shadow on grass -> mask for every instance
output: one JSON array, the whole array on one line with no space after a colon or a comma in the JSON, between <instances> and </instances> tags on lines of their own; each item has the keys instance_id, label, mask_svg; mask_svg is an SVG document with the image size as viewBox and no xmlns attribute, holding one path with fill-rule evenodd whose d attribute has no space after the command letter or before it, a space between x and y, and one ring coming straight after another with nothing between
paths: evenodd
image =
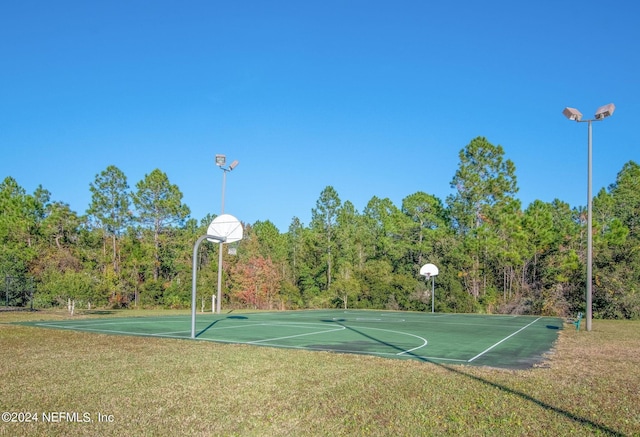
<instances>
[{"instance_id":1,"label":"shadow on grass","mask_svg":"<svg viewBox=\"0 0 640 437\"><path fill-rule=\"evenodd\" d=\"M500 390L505 393L517 396L546 410L554 412L578 423L590 427L594 430L611 436L622 437L626 435L608 427L560 408L556 407L527 394L474 375L467 373L456 367L439 363L417 355L411 352L405 352L405 354L423 362L428 362L445 369L451 372L471 379ZM369 339L402 352L405 350L394 345L380 340L355 328L347 326L342 323L346 320L337 319L335 320L323 320L323 322L328 322L337 324L351 331ZM549 325L547 328L552 329Z\"/></svg>"},{"instance_id":2,"label":"shadow on grass","mask_svg":"<svg viewBox=\"0 0 640 437\"><path fill-rule=\"evenodd\" d=\"M446 369L451 372L464 376L498 389L506 393L517 396L538 406L549 411L556 413L583 425L590 426L594 431L605 433L606 435L623 437L626 435L608 427L560 408L556 407L527 394L474 375L469 374L461 370L437 363L433 363Z\"/></svg>"}]
</instances>

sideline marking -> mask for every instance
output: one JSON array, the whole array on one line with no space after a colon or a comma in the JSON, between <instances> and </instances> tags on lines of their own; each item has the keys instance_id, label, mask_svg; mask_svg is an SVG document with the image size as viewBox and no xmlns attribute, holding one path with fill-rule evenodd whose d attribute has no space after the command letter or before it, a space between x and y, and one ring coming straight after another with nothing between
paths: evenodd
<instances>
[{"instance_id":1,"label":"sideline marking","mask_svg":"<svg viewBox=\"0 0 640 437\"><path fill-rule=\"evenodd\" d=\"M483 355L495 347L512 337L530 326L542 318L538 317L537 319L525 326L521 328L517 331L506 337L488 348L479 354L472 358L467 361L471 362Z\"/></svg>"},{"instance_id":2,"label":"sideline marking","mask_svg":"<svg viewBox=\"0 0 640 437\"><path fill-rule=\"evenodd\" d=\"M172 335L182 332L186 334L190 333L186 330L162 333L141 333L133 331L126 331L81 327L52 324L42 324L40 323L33 326L47 327L51 327L59 329L73 330L81 332L91 332L101 334L118 334L134 336L149 337L183 338L185 336Z\"/></svg>"},{"instance_id":3,"label":"sideline marking","mask_svg":"<svg viewBox=\"0 0 640 437\"><path fill-rule=\"evenodd\" d=\"M316 331L308 333L299 334L281 337L268 339L256 340L245 343L247 344L254 344L279 340L299 337L313 335L322 334L336 331L345 330L345 326L340 328L335 329L320 331Z\"/></svg>"}]
</instances>

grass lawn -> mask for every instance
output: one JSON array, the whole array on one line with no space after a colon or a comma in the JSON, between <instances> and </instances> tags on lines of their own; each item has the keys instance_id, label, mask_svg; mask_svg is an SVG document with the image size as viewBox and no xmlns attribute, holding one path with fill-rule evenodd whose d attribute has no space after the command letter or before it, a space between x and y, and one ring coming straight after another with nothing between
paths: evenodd
<instances>
[{"instance_id":1,"label":"grass lawn","mask_svg":"<svg viewBox=\"0 0 640 437\"><path fill-rule=\"evenodd\" d=\"M0 423L0 435L56 436L212 435L287 436L420 435L640 435L640 322L594 320L592 332L577 331L567 324L546 364L532 369L512 371L387 359L367 356L219 344L210 342L96 334L7 324L14 321L68 319L64 312L0 312L0 412L9 412ZM157 311L124 311L107 316L159 315Z\"/></svg>"}]
</instances>

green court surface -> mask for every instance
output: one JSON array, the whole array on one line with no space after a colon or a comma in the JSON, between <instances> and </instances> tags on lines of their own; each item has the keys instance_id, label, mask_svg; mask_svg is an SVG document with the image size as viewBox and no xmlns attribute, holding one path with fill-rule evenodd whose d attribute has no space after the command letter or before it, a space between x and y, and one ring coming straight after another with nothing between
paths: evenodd
<instances>
[{"instance_id":1,"label":"green court surface","mask_svg":"<svg viewBox=\"0 0 640 437\"><path fill-rule=\"evenodd\" d=\"M303 311L210 314L198 314L196 318L196 339L215 342L343 353L367 354L387 358L420 360L425 362L485 366L504 368L528 368L544 360L544 355L551 350L563 325L562 318L527 316L448 314L362 310L309 310ZM101 318L38 322L28 322L33 326L110 334L148 336L191 339L191 316L166 316L168 317Z\"/></svg>"}]
</instances>

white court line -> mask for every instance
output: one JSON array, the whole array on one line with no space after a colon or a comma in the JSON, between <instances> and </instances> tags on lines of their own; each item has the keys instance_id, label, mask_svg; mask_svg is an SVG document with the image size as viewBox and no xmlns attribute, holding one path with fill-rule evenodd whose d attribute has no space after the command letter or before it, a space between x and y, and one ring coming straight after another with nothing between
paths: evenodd
<instances>
[{"instance_id":1,"label":"white court line","mask_svg":"<svg viewBox=\"0 0 640 437\"><path fill-rule=\"evenodd\" d=\"M156 333L141 333L133 331L129 331L106 329L99 328L95 326L103 326L109 324L120 324L120 321L113 321L115 322L86 324L61 324L58 322L48 322L36 323L35 326L50 327L71 330L76 330L100 333L110 333L141 336L157 336L178 337L171 334L189 333L188 330L173 331ZM256 323L249 325L245 325L218 327L210 329L213 331L217 331L231 329L241 329L249 327L262 326L277 326L292 327L302 329L310 329L311 325L326 327L326 324L313 323L295 323L291 324L285 323ZM312 335L317 333L332 332L333 330L328 331L315 331L304 335ZM150 321L135 323L154 323Z\"/></svg>"},{"instance_id":2,"label":"white court line","mask_svg":"<svg viewBox=\"0 0 640 437\"><path fill-rule=\"evenodd\" d=\"M172 336L175 334L181 334L190 335L190 331L184 330L180 330L182 331L165 332L149 334L149 335L158 336Z\"/></svg>"},{"instance_id":3,"label":"white court line","mask_svg":"<svg viewBox=\"0 0 640 437\"><path fill-rule=\"evenodd\" d=\"M49 327L60 328L58 329L77 330L87 332L104 333L108 333L128 335L139 336L155 336L177 338L184 338L181 336L171 335L181 333L189 334L189 331L183 330L184 331L179 331L160 333L140 333L132 331L109 330L105 329L90 328L70 326L65 325L49 324L35 324L35 326Z\"/></svg>"},{"instance_id":4,"label":"white court line","mask_svg":"<svg viewBox=\"0 0 640 437\"><path fill-rule=\"evenodd\" d=\"M382 319L359 317L361 318L356 318L356 321L382 321ZM378 313L377 316L384 317L398 317L398 314L388 313ZM362 314L362 313L355 311L343 311L344 314L348 314L353 315ZM391 320L391 322L405 322L407 321L403 318L398 318L400 319ZM340 318L336 317L333 317L333 320L337 320Z\"/></svg>"},{"instance_id":5,"label":"white court line","mask_svg":"<svg viewBox=\"0 0 640 437\"><path fill-rule=\"evenodd\" d=\"M197 340L219 343L245 345L250 345L262 347L275 347L279 348L312 351L325 351L338 353L383 356L398 356L424 346L424 345L410 350L398 353L384 352L364 352L360 350L341 349L337 349L329 347L314 347L279 344L272 345L266 344L259 344L260 341L243 341L211 338L199 337ZM466 363L467 359L461 359L438 357L417 355L413 354L411 359L421 359L427 361L444 361ZM302 334L303 335L312 335L330 331L319 331L317 332ZM275 339L269 340L260 340L263 341L271 341ZM177 338L184 339L184 337L174 337ZM142 334L133 334L137 336ZM281 337L285 339L290 337ZM377 329L375 328L366 328L369 329Z\"/></svg>"},{"instance_id":6,"label":"white court line","mask_svg":"<svg viewBox=\"0 0 640 437\"><path fill-rule=\"evenodd\" d=\"M355 321L358 322L380 322L383 320L380 318L356 318ZM387 322L405 322L405 319L394 319L390 320L388 319L384 321ZM335 318L332 320L340 320L339 318ZM344 322L349 322L349 319Z\"/></svg>"},{"instance_id":7,"label":"white court line","mask_svg":"<svg viewBox=\"0 0 640 437\"><path fill-rule=\"evenodd\" d=\"M256 344L256 342L247 342L221 339L199 338L200 340L218 343L223 343L245 345L252 345L262 347L276 347L280 348L313 351L325 351L337 353L383 356L397 356L401 354L397 353L383 352L364 352L360 350L338 349L327 347L318 347L300 346L279 344L275 345L266 345ZM411 355L412 359L420 359L431 362L434 361L442 361L466 363L467 359L461 359L438 357L415 355Z\"/></svg>"},{"instance_id":8,"label":"white court line","mask_svg":"<svg viewBox=\"0 0 640 437\"><path fill-rule=\"evenodd\" d=\"M443 361L460 362L464 363L468 361L464 359L447 358L437 357L420 356L418 355L413 355L414 358L420 359L428 361Z\"/></svg>"},{"instance_id":9,"label":"white court line","mask_svg":"<svg viewBox=\"0 0 640 437\"><path fill-rule=\"evenodd\" d=\"M305 336L314 335L332 332L337 331L344 330L347 328L343 327L340 327L340 328L322 331L317 331L309 333L300 334L294 335L275 338L259 340L248 342L245 344L255 344L280 340Z\"/></svg>"},{"instance_id":10,"label":"white court line","mask_svg":"<svg viewBox=\"0 0 640 437\"><path fill-rule=\"evenodd\" d=\"M64 329L74 330L78 329L86 331L101 333L110 333L141 336L170 337L183 338L172 334L188 334L187 330L156 333L139 333L132 331L113 330L87 327L87 324L79 325L61 325L57 323L41 323L40 326L56 327ZM346 330L346 327L340 326L339 328L305 333L273 338L245 342L221 339L211 339L211 341L218 341L243 344L254 344L274 342L280 340L327 333ZM405 332L377 328L365 327L352 327L356 329L372 330L388 332L415 337L422 341L422 345L393 354L389 353L373 353L377 355L395 355L400 356L425 347L429 343L426 339L417 335ZM310 323L298 323L300 322L288 323L255 323L248 326L269 326L305 329L309 328L314 325L326 327L326 324ZM212 328L212 331L247 328L247 324L246 325L232 326ZM97 323L92 326L106 325L108 323ZM303 347L294 347L301 349L314 349Z\"/></svg>"},{"instance_id":11,"label":"white court line","mask_svg":"<svg viewBox=\"0 0 640 437\"><path fill-rule=\"evenodd\" d=\"M422 344L416 347L402 351L398 353L392 354L395 355L400 355L407 354L413 351L421 348L427 345L428 341L424 338L420 336L413 334L401 331L392 330L379 328L368 327L362 326L351 326L347 327L350 329L371 330L387 332L397 334L409 336L417 338L423 342ZM391 353L386 353L386 355L392 355Z\"/></svg>"},{"instance_id":12,"label":"white court line","mask_svg":"<svg viewBox=\"0 0 640 437\"><path fill-rule=\"evenodd\" d=\"M183 339L190 333L187 331L180 331L157 333L139 333L128 331L111 330L95 328L87 328L87 324L81 325L64 325L54 322L36 323L37 326L50 327L72 330L80 329L91 332L120 334L137 336L158 337ZM284 339L305 336L320 334L344 330L348 328L340 326L340 328L276 338L246 342L233 340L200 337L199 340L221 343L256 345L260 346L260 343L269 342ZM366 352L367 355L386 356L400 356L421 348L427 345L427 340L419 336L403 332L377 328L363 327L353 327L358 329L362 329L384 331L413 336L423 341L422 345L398 353L382 352ZM321 350L342 353L349 353L362 354L363 352L359 350L351 350L302 346L276 345L278 347L292 349L307 350L316 351ZM320 326L326 326L325 324L313 323L296 323L291 324L285 323L258 323L250 325L252 326L277 326L301 328L308 328L313 325ZM415 354L411 357L428 361L466 362L468 360L448 358L423 356ZM234 329L246 327L242 326L215 328L216 330L225 329ZM183 335L171 335L173 334L185 334ZM106 323L96 323L96 325ZM269 345L264 346L274 347Z\"/></svg>"},{"instance_id":13,"label":"white court line","mask_svg":"<svg viewBox=\"0 0 640 437\"><path fill-rule=\"evenodd\" d=\"M84 328L84 326L93 326L91 325L73 325L69 324L61 325L57 323L36 323L35 326L46 327L53 327L63 329L77 330L82 329L91 330L95 330L97 329L88 328Z\"/></svg>"},{"instance_id":14,"label":"white court line","mask_svg":"<svg viewBox=\"0 0 640 437\"><path fill-rule=\"evenodd\" d=\"M63 328L68 327L75 329L85 329L86 326L91 327L106 325L132 324L161 323L156 320L135 320L127 318L121 320L101 321L97 320L75 321L69 321L69 323L64 325L58 324L62 322L43 322L35 324L38 326L51 326ZM171 323L184 323L179 320L174 320L172 321L166 321L166 324Z\"/></svg>"},{"instance_id":15,"label":"white court line","mask_svg":"<svg viewBox=\"0 0 640 437\"><path fill-rule=\"evenodd\" d=\"M341 326L340 328L328 330L316 331L308 333L298 334L288 336L244 342L244 344L253 344L268 343L280 340L327 333L338 331L346 330L348 327ZM354 329L373 330L388 332L404 335L406 335L417 338L422 341L422 345L393 354L395 355L401 355L408 354L415 350L425 347L428 343L426 339L417 335L404 332L384 329L367 327L353 327ZM299 324L269 324L265 323L259 325L274 326L283 326L292 327ZM393 355L389 353L374 353L378 355ZM292 348L305 349L313 349L315 348L299 347L294 347ZM458 360L462 362L466 360ZM333 350L332 348L327 350Z\"/></svg>"},{"instance_id":16,"label":"white court line","mask_svg":"<svg viewBox=\"0 0 640 437\"><path fill-rule=\"evenodd\" d=\"M467 361L471 362L483 355L495 347L512 337L530 326L542 318L540 317L539 317L532 322L525 326L521 328L517 331L506 337L488 348L479 354L472 358Z\"/></svg>"},{"instance_id":17,"label":"white court line","mask_svg":"<svg viewBox=\"0 0 640 437\"><path fill-rule=\"evenodd\" d=\"M326 323L322 324L318 323L294 322L282 322L274 323L263 322L259 323L251 323L243 324L232 326L215 326L209 329L212 331L217 331L237 329L245 329L254 327L258 326L283 327L291 327L303 329L311 329L310 327L314 325L316 326L320 326L324 328L328 326Z\"/></svg>"},{"instance_id":18,"label":"white court line","mask_svg":"<svg viewBox=\"0 0 640 437\"><path fill-rule=\"evenodd\" d=\"M374 329L382 331L395 333L398 334L411 336L423 341L423 343L419 346L396 353L395 355L401 355L410 353L415 350L420 349L424 347L428 344L428 341L424 338L420 336L413 334L399 331L395 331L383 329L375 328L364 328L358 328L360 329Z\"/></svg>"}]
</instances>

